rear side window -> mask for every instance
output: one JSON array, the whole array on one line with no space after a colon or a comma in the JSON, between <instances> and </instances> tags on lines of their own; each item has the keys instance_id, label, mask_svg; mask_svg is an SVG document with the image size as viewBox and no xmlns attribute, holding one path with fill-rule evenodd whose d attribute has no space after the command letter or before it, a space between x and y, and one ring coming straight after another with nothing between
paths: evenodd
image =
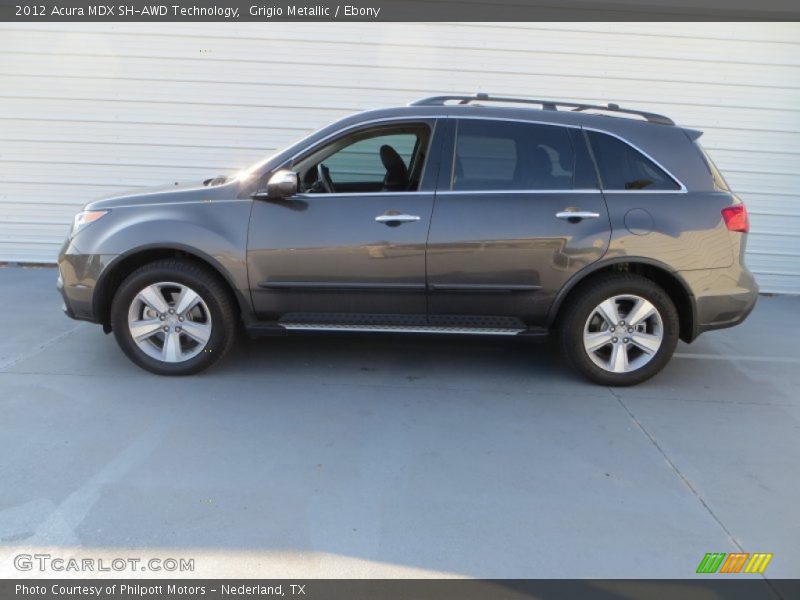
<instances>
[{"instance_id":1,"label":"rear side window","mask_svg":"<svg viewBox=\"0 0 800 600\"><path fill-rule=\"evenodd\" d=\"M628 144L613 136L592 131L587 132L598 167L603 189L611 191L634 190L679 190L680 187L676 181L651 160Z\"/></svg>"},{"instance_id":2,"label":"rear side window","mask_svg":"<svg viewBox=\"0 0 800 600\"><path fill-rule=\"evenodd\" d=\"M585 165L576 165L577 155L574 149L569 129L565 127L506 121L479 120L465 119L458 122L451 187L456 191L506 190L570 190L576 188L576 172L582 186L586 188ZM582 161L590 160L587 155Z\"/></svg>"}]
</instances>

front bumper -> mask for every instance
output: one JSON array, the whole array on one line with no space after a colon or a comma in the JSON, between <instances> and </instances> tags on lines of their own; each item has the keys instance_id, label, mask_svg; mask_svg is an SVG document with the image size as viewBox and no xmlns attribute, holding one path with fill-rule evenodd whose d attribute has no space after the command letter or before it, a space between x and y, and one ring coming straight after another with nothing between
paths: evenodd
<instances>
[{"instance_id":1,"label":"front bumper","mask_svg":"<svg viewBox=\"0 0 800 600\"><path fill-rule=\"evenodd\" d=\"M56 284L56 288L59 293L62 297L62 311L69 317L74 319L75 317L74 313L67 302L67 298L64 292L64 286L63 279L59 271Z\"/></svg>"},{"instance_id":2,"label":"front bumper","mask_svg":"<svg viewBox=\"0 0 800 600\"><path fill-rule=\"evenodd\" d=\"M75 247L73 242L68 239L63 245L58 257L58 276L56 287L63 300L62 308L66 315L74 319L97 323L101 322L102 316L95 314L95 291L98 281L108 265L112 262L116 255L101 255L83 254Z\"/></svg>"}]
</instances>

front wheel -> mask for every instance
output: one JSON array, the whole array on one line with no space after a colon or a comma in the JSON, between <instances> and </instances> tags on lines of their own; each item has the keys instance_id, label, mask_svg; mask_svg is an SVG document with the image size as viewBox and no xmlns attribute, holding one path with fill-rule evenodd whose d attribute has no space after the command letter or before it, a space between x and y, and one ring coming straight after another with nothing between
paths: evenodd
<instances>
[{"instance_id":1,"label":"front wheel","mask_svg":"<svg viewBox=\"0 0 800 600\"><path fill-rule=\"evenodd\" d=\"M576 291L566 308L560 326L560 339L562 351L571 366L587 378L602 385L619 386L635 385L648 379L664 368L674 352L679 336L679 317L673 302L665 291L651 280L632 274L614 274L594 282Z\"/></svg>"},{"instance_id":2,"label":"front wheel","mask_svg":"<svg viewBox=\"0 0 800 600\"><path fill-rule=\"evenodd\" d=\"M188 375L204 370L220 359L231 347L237 331L233 299L217 275L194 263L176 258L157 261L141 267L126 278L115 293L111 308L111 321L116 340L123 351L135 364L154 373L166 375Z\"/></svg>"}]
</instances>

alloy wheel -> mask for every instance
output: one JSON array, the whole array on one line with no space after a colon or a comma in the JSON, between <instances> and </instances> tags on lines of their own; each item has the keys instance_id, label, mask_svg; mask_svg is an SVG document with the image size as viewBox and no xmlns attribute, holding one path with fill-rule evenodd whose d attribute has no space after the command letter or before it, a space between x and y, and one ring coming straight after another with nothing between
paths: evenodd
<instances>
[{"instance_id":1,"label":"alloy wheel","mask_svg":"<svg viewBox=\"0 0 800 600\"><path fill-rule=\"evenodd\" d=\"M168 363L177 363L187 361L203 352L211 336L212 328L212 320L208 306L196 291L185 285L173 282L158 282L147 286L138 292L131 303L128 313L128 326L131 337L140 350L154 359Z\"/></svg>"},{"instance_id":2,"label":"alloy wheel","mask_svg":"<svg viewBox=\"0 0 800 600\"><path fill-rule=\"evenodd\" d=\"M614 373L627 373L641 368L651 361L661 347L664 336L664 328L662 318L653 303L646 299L636 295L626 294L611 297L603 301L591 311L586 321L583 332L583 342L585 351L594 364L606 371Z\"/></svg>"}]
</instances>

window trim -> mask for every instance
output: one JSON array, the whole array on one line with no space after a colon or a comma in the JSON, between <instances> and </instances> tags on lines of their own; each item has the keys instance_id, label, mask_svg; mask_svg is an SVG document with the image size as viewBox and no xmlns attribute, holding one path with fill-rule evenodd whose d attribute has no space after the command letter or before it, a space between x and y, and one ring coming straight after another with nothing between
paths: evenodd
<instances>
[{"instance_id":1,"label":"window trim","mask_svg":"<svg viewBox=\"0 0 800 600\"><path fill-rule=\"evenodd\" d=\"M659 168L679 186L679 189L673 190L651 190L643 189L639 190L617 189L606 188L604 184L593 148L587 135L586 142L590 150L595 166L602 191L610 193L639 194L668 194L687 193L688 191L682 181L649 154L638 146L617 134L601 129L590 127L581 127L585 131L590 131L611 136L622 142L642 155L649 160Z\"/></svg>"},{"instance_id":2,"label":"window trim","mask_svg":"<svg viewBox=\"0 0 800 600\"><path fill-rule=\"evenodd\" d=\"M605 188L600 175L593 149L585 135L584 140L592 159L599 185L599 189L574 189L542 190L538 189L520 190L452 190L455 164L455 155L457 143L457 128L453 135L453 155L451 159L451 175L449 181L449 190L437 190L437 194L475 194L479 193L506 194L520 193L531 194L577 193L582 194L591 193L638 194L677 194L688 193L688 190L681 180L662 164L641 148L618 134L600 128L535 120L501 117L472 115L456 116L446 115L441 118L450 118L457 121L464 119L490 121L499 121L551 126L584 131L591 131L611 136L626 144L644 156L659 168L680 187L675 190L633 190Z\"/></svg>"},{"instance_id":3,"label":"window trim","mask_svg":"<svg viewBox=\"0 0 800 600\"><path fill-rule=\"evenodd\" d=\"M677 194L689 192L683 182L650 155L635 144L612 132L601 128L520 118L472 115L416 115L385 117L354 123L329 134L316 142L313 146L307 146L290 157L272 171L288 167L299 157L337 136L362 127L385 123L416 121L432 125L431 144L434 139L440 121L465 119L499 121L536 124L603 133L617 138L645 156L660 168L681 187L677 190L622 190L604 189L598 170L597 175L600 188L587 190L506 190L456 191L435 188L431 191L395 192L401 194L416 194L427 193L446 194L455 193L459 194L482 193L525 193L529 194L554 193L592 193L649 194ZM453 152L455 152L456 137L453 137ZM327 194L314 194L315 198ZM592 147L587 143L590 152ZM380 192L385 194L390 192Z\"/></svg>"},{"instance_id":4,"label":"window trim","mask_svg":"<svg viewBox=\"0 0 800 600\"><path fill-rule=\"evenodd\" d=\"M347 197L360 196L358 197L377 196L383 197L392 196L401 196L406 197L414 195L432 195L434 191L416 191L380 191L358 192L336 192L332 193L322 192L314 193L300 192L294 197L301 198L338 197Z\"/></svg>"},{"instance_id":5,"label":"window trim","mask_svg":"<svg viewBox=\"0 0 800 600\"><path fill-rule=\"evenodd\" d=\"M533 194L547 194L551 195L556 194L601 194L603 190L597 189L555 189L551 190L541 189L525 189L503 190L490 190L449 190L437 191L437 195L464 195L491 194L495 195L500 194L524 194L528 195Z\"/></svg>"}]
</instances>

